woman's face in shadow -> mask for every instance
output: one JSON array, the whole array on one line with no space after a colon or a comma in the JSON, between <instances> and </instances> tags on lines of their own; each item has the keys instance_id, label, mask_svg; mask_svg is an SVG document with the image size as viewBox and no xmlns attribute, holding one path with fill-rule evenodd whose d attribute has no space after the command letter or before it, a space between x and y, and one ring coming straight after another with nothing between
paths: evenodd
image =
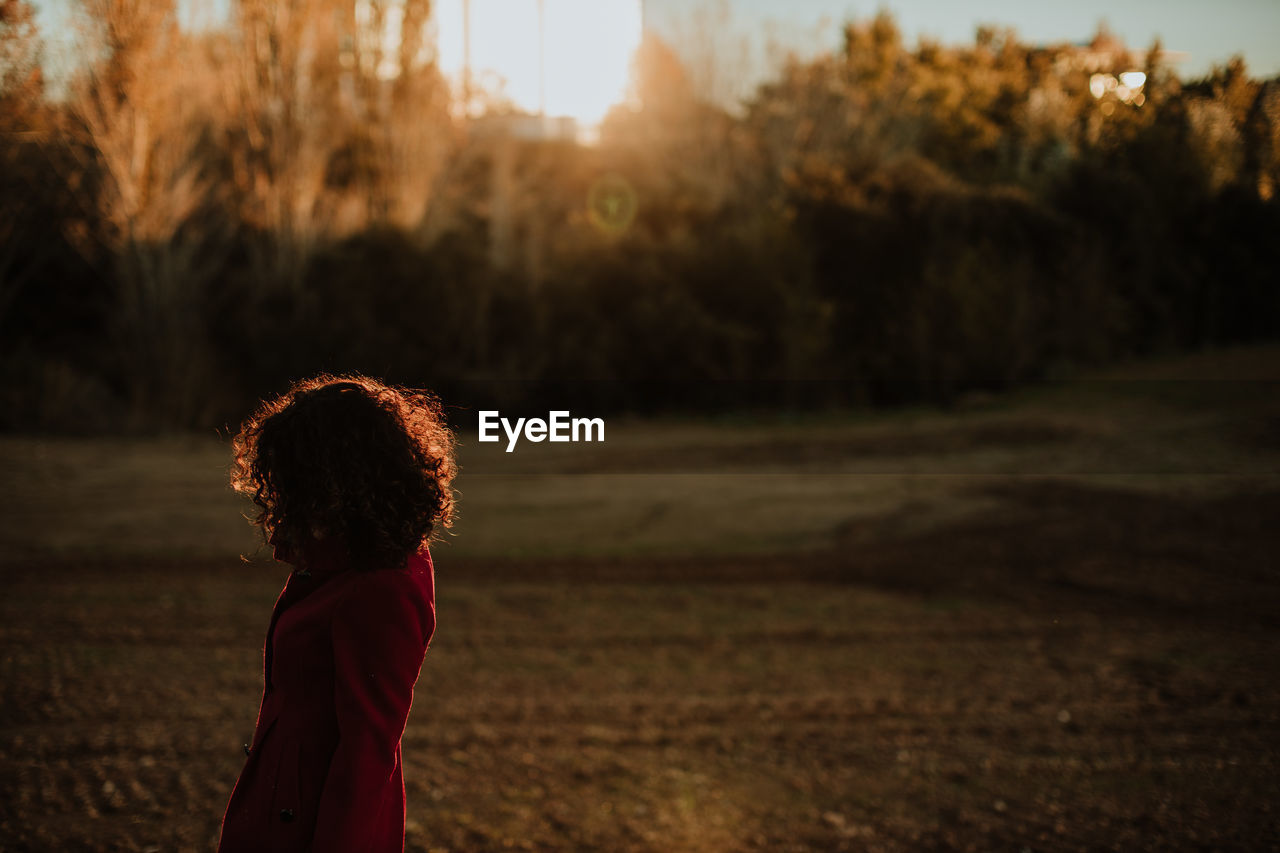
<instances>
[{"instance_id":1,"label":"woman's face in shadow","mask_svg":"<svg viewBox=\"0 0 1280 853\"><path fill-rule=\"evenodd\" d=\"M296 536L291 536L283 532L281 526L276 526L267 542L273 547L273 557L276 561L293 565L299 568L308 568L306 564L314 562L321 556L318 550L330 542L323 529L314 526L303 541L298 541Z\"/></svg>"},{"instance_id":2,"label":"woman's face in shadow","mask_svg":"<svg viewBox=\"0 0 1280 853\"><path fill-rule=\"evenodd\" d=\"M276 561L286 563L293 563L295 556L295 550L289 542L287 542L278 525L273 531L268 542L273 548L273 557Z\"/></svg>"}]
</instances>

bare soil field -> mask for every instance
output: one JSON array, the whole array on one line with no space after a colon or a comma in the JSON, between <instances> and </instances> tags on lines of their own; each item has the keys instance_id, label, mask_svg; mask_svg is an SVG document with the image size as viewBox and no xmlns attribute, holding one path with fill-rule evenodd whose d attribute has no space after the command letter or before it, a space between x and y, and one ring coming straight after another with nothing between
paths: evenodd
<instances>
[{"instance_id":1,"label":"bare soil field","mask_svg":"<svg viewBox=\"0 0 1280 853\"><path fill-rule=\"evenodd\" d=\"M440 565L439 635L428 656L405 741L411 850L904 850L1273 849L1280 841L1280 707L1274 526L1280 494L1247 502L1151 506L1072 494L1015 529L973 526L919 541L799 559L791 580L771 578L787 559L515 561ZM251 730L260 684L260 637L281 570L270 565L60 564L9 570L3 604L3 738L0 742L0 832L5 850L208 850ZM1065 500L1088 500L1091 511L1060 516Z\"/></svg>"},{"instance_id":2,"label":"bare soil field","mask_svg":"<svg viewBox=\"0 0 1280 853\"><path fill-rule=\"evenodd\" d=\"M1150 394L1081 391L987 412L759 426L677 424L634 430L611 456L472 457L464 469L464 515L456 542L436 548L439 629L423 670L404 743L410 850L800 851L804 850L1280 850L1280 465L1280 407L1258 387L1170 385ZM265 623L287 567L238 558L244 538L217 544L235 501L213 491L222 457L203 444L9 439L0 452L7 483L0 539L0 851L210 851L255 718ZM79 504L59 501L76 482Z\"/></svg>"}]
</instances>

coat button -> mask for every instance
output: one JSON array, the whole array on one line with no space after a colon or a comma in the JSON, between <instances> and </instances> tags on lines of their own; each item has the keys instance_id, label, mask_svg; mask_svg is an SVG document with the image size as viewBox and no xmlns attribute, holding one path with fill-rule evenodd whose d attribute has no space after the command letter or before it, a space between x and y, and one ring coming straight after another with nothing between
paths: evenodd
<instances>
[{"instance_id":1,"label":"coat button","mask_svg":"<svg viewBox=\"0 0 1280 853\"><path fill-rule=\"evenodd\" d=\"M250 755L251 750L249 743L243 743L243 750L246 756Z\"/></svg>"},{"instance_id":2,"label":"coat button","mask_svg":"<svg viewBox=\"0 0 1280 853\"><path fill-rule=\"evenodd\" d=\"M280 817L283 822L292 822L294 818L294 810L286 808L280 810Z\"/></svg>"}]
</instances>

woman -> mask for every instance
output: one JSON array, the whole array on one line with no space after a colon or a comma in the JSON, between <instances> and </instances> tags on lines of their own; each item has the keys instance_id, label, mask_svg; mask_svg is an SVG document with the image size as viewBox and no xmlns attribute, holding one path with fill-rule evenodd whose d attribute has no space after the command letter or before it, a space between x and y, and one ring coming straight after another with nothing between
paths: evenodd
<instances>
[{"instance_id":1,"label":"woman","mask_svg":"<svg viewBox=\"0 0 1280 853\"><path fill-rule=\"evenodd\" d=\"M433 566L426 544L434 531L450 524L452 512L453 439L435 399L359 376L323 376L299 383L255 412L234 439L233 488L251 496L258 508L257 520L279 560L296 566L276 603L266 635L264 692L248 757L223 817L220 853L308 851L315 853L384 853L404 850L405 805L400 743L421 665L435 626Z\"/></svg>"}]
</instances>

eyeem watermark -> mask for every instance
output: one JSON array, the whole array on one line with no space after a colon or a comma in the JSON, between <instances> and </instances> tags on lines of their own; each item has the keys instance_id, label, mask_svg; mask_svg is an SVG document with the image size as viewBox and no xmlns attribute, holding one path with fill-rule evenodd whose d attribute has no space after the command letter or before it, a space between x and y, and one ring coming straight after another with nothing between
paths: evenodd
<instances>
[{"instance_id":1,"label":"eyeem watermark","mask_svg":"<svg viewBox=\"0 0 1280 853\"><path fill-rule=\"evenodd\" d=\"M547 420L539 418L517 418L513 425L509 419L501 417L497 410L479 411L479 442L500 442L499 427L505 432L507 439L506 453L513 452L520 437L535 443L547 440L554 442L604 442L604 422L602 418L571 418L569 411L550 411Z\"/></svg>"}]
</instances>

